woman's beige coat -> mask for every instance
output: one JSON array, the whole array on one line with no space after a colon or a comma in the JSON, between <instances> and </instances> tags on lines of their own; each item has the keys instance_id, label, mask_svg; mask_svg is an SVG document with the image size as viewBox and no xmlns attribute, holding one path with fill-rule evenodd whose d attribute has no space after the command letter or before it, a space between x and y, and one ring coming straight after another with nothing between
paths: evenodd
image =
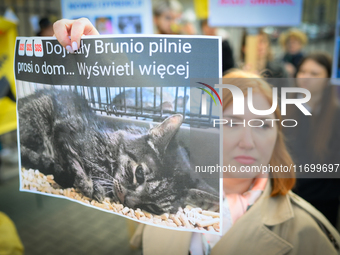
<instances>
[{"instance_id":1,"label":"woman's beige coat","mask_svg":"<svg viewBox=\"0 0 340 255\"><path fill-rule=\"evenodd\" d=\"M263 193L259 199L231 228L212 249L211 255L230 254L250 254L254 255L273 254L301 255L310 254L318 254L322 255L339 254L340 236L336 230L321 213L304 200L291 192L284 196L270 197L271 186L269 181ZM167 255L188 255L191 237L191 233L182 231L164 229L141 224L132 239L131 244L137 247L142 245L143 249L143 255L154 255L158 254Z\"/></svg>"}]
</instances>

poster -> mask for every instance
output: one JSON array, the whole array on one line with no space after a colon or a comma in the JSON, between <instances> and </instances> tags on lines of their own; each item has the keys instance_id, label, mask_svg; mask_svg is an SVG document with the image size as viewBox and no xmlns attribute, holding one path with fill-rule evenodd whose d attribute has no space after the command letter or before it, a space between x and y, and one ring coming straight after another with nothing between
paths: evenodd
<instances>
[{"instance_id":1,"label":"poster","mask_svg":"<svg viewBox=\"0 0 340 255\"><path fill-rule=\"evenodd\" d=\"M219 37L141 36L89 36L82 39L80 49L74 54L68 53L54 38L18 37L16 43L15 73L16 77L18 108L18 143L20 154L20 190L68 199L97 209L116 214L144 223L172 229L220 234L222 190L221 178L208 172L196 173L197 166L219 164L219 129L209 127L213 116L200 113L200 101L202 92L195 80L218 78L220 74L220 41ZM216 112L211 100L205 102L209 113ZM203 124L205 120L210 121L208 126Z\"/></svg>"},{"instance_id":2,"label":"poster","mask_svg":"<svg viewBox=\"0 0 340 255\"><path fill-rule=\"evenodd\" d=\"M152 6L150 0L118 0L106 1L102 0L98 1L70 0L61 0L62 12L62 17L68 19L76 19L84 17L89 19L96 28L100 34L153 34L152 15Z\"/></svg>"},{"instance_id":3,"label":"poster","mask_svg":"<svg viewBox=\"0 0 340 255\"><path fill-rule=\"evenodd\" d=\"M210 0L209 5L209 19L208 19L210 26L230 26L251 27L274 26L296 26L300 24L302 16L302 0Z\"/></svg>"},{"instance_id":4,"label":"poster","mask_svg":"<svg viewBox=\"0 0 340 255\"><path fill-rule=\"evenodd\" d=\"M338 2L337 16L335 30L335 36L334 53L332 69L332 75L331 80L332 84L339 85L340 85L340 53L339 55L340 49L340 31L339 33L340 25L340 17L339 13L340 9L340 2Z\"/></svg>"}]
</instances>

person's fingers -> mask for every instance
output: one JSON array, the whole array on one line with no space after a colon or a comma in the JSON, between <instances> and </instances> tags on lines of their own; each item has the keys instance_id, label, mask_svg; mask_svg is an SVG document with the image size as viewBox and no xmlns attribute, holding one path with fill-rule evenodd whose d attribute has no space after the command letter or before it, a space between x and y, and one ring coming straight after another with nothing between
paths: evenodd
<instances>
[{"instance_id":1,"label":"person's fingers","mask_svg":"<svg viewBox=\"0 0 340 255\"><path fill-rule=\"evenodd\" d=\"M64 19L56 21L53 26L54 35L58 40L60 44L64 47L70 52L72 53L79 48L81 36L84 35L99 35L99 33L89 20L86 18L79 18L81 19L73 20Z\"/></svg>"},{"instance_id":2,"label":"person's fingers","mask_svg":"<svg viewBox=\"0 0 340 255\"><path fill-rule=\"evenodd\" d=\"M54 35L62 46L66 48L69 45L71 45L71 41L69 37L73 21L73 20L62 19L57 21L53 24L53 27Z\"/></svg>"},{"instance_id":3,"label":"person's fingers","mask_svg":"<svg viewBox=\"0 0 340 255\"><path fill-rule=\"evenodd\" d=\"M86 18L81 18L79 19L74 21L72 25L71 32L71 39L72 45L71 43L72 49L73 51L78 50L78 49L80 45L80 40L82 35L99 35L99 33L90 21Z\"/></svg>"}]
</instances>

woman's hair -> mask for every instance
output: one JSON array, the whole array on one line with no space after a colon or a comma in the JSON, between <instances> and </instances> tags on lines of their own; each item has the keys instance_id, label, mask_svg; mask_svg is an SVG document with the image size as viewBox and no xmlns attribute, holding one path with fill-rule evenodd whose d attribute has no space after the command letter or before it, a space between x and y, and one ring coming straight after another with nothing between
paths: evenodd
<instances>
[{"instance_id":1,"label":"woman's hair","mask_svg":"<svg viewBox=\"0 0 340 255\"><path fill-rule=\"evenodd\" d=\"M332 135L333 127L334 116L336 112L338 105L337 92L335 86L327 84L323 90L321 100L319 104L319 110L315 111L312 115L311 120L312 118L311 133L310 135L311 139L311 145L318 160L323 160L329 152L328 146ZM331 78L332 64L332 60L331 56L326 53L318 52L320 53L315 53L305 56L301 61L298 67L297 72L298 72L303 64L308 60L312 60L323 67L327 72L327 78Z\"/></svg>"},{"instance_id":2,"label":"woman's hair","mask_svg":"<svg viewBox=\"0 0 340 255\"><path fill-rule=\"evenodd\" d=\"M327 77L325 78L329 78L331 77L332 67L332 59L330 55L326 53L321 52L317 52L306 56L301 60L298 66L297 70L298 72L302 65L306 60L312 60L324 67L327 72Z\"/></svg>"},{"instance_id":3,"label":"woman's hair","mask_svg":"<svg viewBox=\"0 0 340 255\"><path fill-rule=\"evenodd\" d=\"M289 39L293 37L300 41L300 42L302 45L303 46L307 44L308 40L308 38L305 33L295 28L294 28L287 30L288 31L282 33L279 38L279 42L283 48L286 48L286 44Z\"/></svg>"},{"instance_id":4,"label":"woman's hair","mask_svg":"<svg viewBox=\"0 0 340 255\"><path fill-rule=\"evenodd\" d=\"M242 90L244 96L247 96L249 86L253 91L253 93L259 93L263 94L268 101L271 106L272 100L272 87L258 75L250 73L235 69L233 69L225 75L224 74L223 78L228 78L228 83L232 84L236 86ZM269 162L270 166L274 167L283 165L284 166L290 166L294 164L291 157L287 150L284 140L284 137L281 125L278 125L278 129L276 143L274 147L273 153ZM281 195L285 195L288 191L292 189L295 183L295 175L293 171L288 172L280 172L271 174L272 189L271 196ZM223 91L223 111L233 102L233 98L231 92L225 88ZM280 109L277 107L274 113L276 119L282 120L281 116Z\"/></svg>"}]
</instances>

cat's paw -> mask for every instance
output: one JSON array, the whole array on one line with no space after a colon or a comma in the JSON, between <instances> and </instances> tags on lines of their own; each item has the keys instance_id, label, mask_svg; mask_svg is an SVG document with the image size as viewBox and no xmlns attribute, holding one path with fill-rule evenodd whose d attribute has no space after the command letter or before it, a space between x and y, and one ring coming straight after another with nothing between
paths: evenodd
<instances>
[{"instance_id":1,"label":"cat's paw","mask_svg":"<svg viewBox=\"0 0 340 255\"><path fill-rule=\"evenodd\" d=\"M162 214L163 213L177 213L177 209L179 208L175 206L176 202L174 204L173 201L163 201L158 203L157 204L157 208L160 208L157 210L153 210L155 211L154 213L158 215Z\"/></svg>"},{"instance_id":2,"label":"cat's paw","mask_svg":"<svg viewBox=\"0 0 340 255\"><path fill-rule=\"evenodd\" d=\"M93 198L99 202L102 202L104 200L105 196L105 189L99 184L95 182L93 184L93 191L92 198Z\"/></svg>"},{"instance_id":3,"label":"cat's paw","mask_svg":"<svg viewBox=\"0 0 340 255\"><path fill-rule=\"evenodd\" d=\"M74 185L75 187L76 188L77 188L86 196L90 198L92 198L94 192L93 183L91 179L83 178L77 178Z\"/></svg>"},{"instance_id":4,"label":"cat's paw","mask_svg":"<svg viewBox=\"0 0 340 255\"><path fill-rule=\"evenodd\" d=\"M163 213L177 213L178 209L175 207L173 203L167 202L169 203L163 203L160 205L162 209Z\"/></svg>"}]
</instances>

